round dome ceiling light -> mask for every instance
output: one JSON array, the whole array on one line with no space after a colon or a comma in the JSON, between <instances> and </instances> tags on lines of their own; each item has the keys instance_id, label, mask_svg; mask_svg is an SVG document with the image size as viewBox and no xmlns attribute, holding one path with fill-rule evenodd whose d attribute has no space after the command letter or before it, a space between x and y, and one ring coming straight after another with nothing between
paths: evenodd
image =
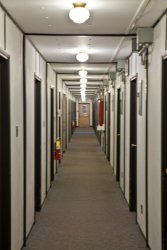
<instances>
[{"instance_id":1,"label":"round dome ceiling light","mask_svg":"<svg viewBox=\"0 0 167 250\"><path fill-rule=\"evenodd\" d=\"M81 84L86 84L87 83L87 79L85 78L81 78L80 81Z\"/></svg>"},{"instance_id":2,"label":"round dome ceiling light","mask_svg":"<svg viewBox=\"0 0 167 250\"><path fill-rule=\"evenodd\" d=\"M83 84L80 84L81 89L82 87L86 88L86 84L85 83L81 83Z\"/></svg>"},{"instance_id":3,"label":"round dome ceiling light","mask_svg":"<svg viewBox=\"0 0 167 250\"><path fill-rule=\"evenodd\" d=\"M78 73L80 77L84 77L83 78L87 76L87 71L85 70L80 70Z\"/></svg>"},{"instance_id":4,"label":"round dome ceiling light","mask_svg":"<svg viewBox=\"0 0 167 250\"><path fill-rule=\"evenodd\" d=\"M80 3L73 3L73 8L70 10L69 15L70 19L74 22L79 24L83 23L89 19L90 15L90 13L88 9L86 7L85 9L86 3L82 3L82 2Z\"/></svg>"},{"instance_id":5,"label":"round dome ceiling light","mask_svg":"<svg viewBox=\"0 0 167 250\"><path fill-rule=\"evenodd\" d=\"M89 57L87 53L85 52L79 52L76 57L76 59L80 62L86 62L87 61Z\"/></svg>"}]
</instances>

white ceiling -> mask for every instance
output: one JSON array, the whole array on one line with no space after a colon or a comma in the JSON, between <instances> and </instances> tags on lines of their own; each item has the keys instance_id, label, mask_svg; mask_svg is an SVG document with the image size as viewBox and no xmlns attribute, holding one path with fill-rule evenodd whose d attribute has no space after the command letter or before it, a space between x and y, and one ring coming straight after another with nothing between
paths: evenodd
<instances>
[{"instance_id":1,"label":"white ceiling","mask_svg":"<svg viewBox=\"0 0 167 250\"><path fill-rule=\"evenodd\" d=\"M27 35L38 50L48 62L53 62L52 66L56 72L61 73L61 79L67 83L73 79L78 80L77 73L79 69L84 68L88 71L88 77L94 75L96 80L101 80L106 78L106 74L108 70L112 71L116 70L115 64L111 62L127 58L131 52L131 37L125 36L136 32L136 27L152 26L161 15L167 7L167 0L82 0L87 3L87 7L90 11L92 17L84 24L76 24L71 21L68 16L69 11L72 7L72 3L78 1L72 0L0 0L2 4L21 28ZM76 62L76 53L84 49L88 52L90 57L88 63L82 64ZM74 85L78 83L74 81Z\"/></svg>"},{"instance_id":2,"label":"white ceiling","mask_svg":"<svg viewBox=\"0 0 167 250\"><path fill-rule=\"evenodd\" d=\"M32 0L3 0L1 1L10 13L20 25L25 32L32 33L53 33L68 34L75 33L79 34L90 33L88 34L97 33L95 34L104 33L124 33L133 15L140 4L141 0L87 0L87 7L90 11L92 17L85 24L77 25L70 21L68 15L69 11L72 7L72 3L78 1L68 0L40 0L36 1ZM120 21L115 21L119 18Z\"/></svg>"},{"instance_id":3,"label":"white ceiling","mask_svg":"<svg viewBox=\"0 0 167 250\"><path fill-rule=\"evenodd\" d=\"M46 59L47 61L52 62L56 62L77 63L76 56L80 51L84 51L88 53L89 55L89 63L94 63L94 62L98 63L102 62L109 63L114 52L115 51L120 40L120 37L104 37L78 36L29 36L29 37L33 43L38 49ZM130 38L128 38L128 41L130 41Z\"/></svg>"}]
</instances>

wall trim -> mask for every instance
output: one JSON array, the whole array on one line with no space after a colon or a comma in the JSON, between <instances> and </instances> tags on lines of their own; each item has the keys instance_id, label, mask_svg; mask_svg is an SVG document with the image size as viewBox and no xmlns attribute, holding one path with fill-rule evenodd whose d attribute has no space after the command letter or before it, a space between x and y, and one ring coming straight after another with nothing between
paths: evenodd
<instances>
[{"instance_id":1,"label":"wall trim","mask_svg":"<svg viewBox=\"0 0 167 250\"><path fill-rule=\"evenodd\" d=\"M78 63L77 61L75 62L65 62L61 61L63 62L57 61L58 62L54 61L50 62L52 61L50 61L46 61L50 64L70 64L71 65L72 64L77 65L75 64L80 65L81 65L82 67L83 63ZM114 63L111 61L107 61L109 62L86 62L86 64L89 64L92 65L90 64L95 65L103 64L110 65ZM114 64L116 64L115 61Z\"/></svg>"},{"instance_id":2,"label":"wall trim","mask_svg":"<svg viewBox=\"0 0 167 250\"><path fill-rule=\"evenodd\" d=\"M4 58L5 59L9 59L10 57L10 56L7 52L0 48L0 56Z\"/></svg>"},{"instance_id":3,"label":"wall trim","mask_svg":"<svg viewBox=\"0 0 167 250\"><path fill-rule=\"evenodd\" d=\"M83 34L78 34L74 33L70 34L71 33L66 34L60 33L27 33L29 32L25 33L26 37L27 35L30 36L57 36L55 37L60 36L73 36L80 37L84 36L91 37L89 36L100 37L136 37L136 34L132 33L133 34L117 33L107 33L101 34L103 33L97 34L90 34L92 33L88 34L89 33Z\"/></svg>"},{"instance_id":4,"label":"wall trim","mask_svg":"<svg viewBox=\"0 0 167 250\"><path fill-rule=\"evenodd\" d=\"M137 81L137 74L131 77L130 78L130 82L136 79Z\"/></svg>"},{"instance_id":5,"label":"wall trim","mask_svg":"<svg viewBox=\"0 0 167 250\"><path fill-rule=\"evenodd\" d=\"M42 80L41 76L40 78L35 72L34 74L34 78L39 81L40 81L40 85L41 84Z\"/></svg>"}]
</instances>

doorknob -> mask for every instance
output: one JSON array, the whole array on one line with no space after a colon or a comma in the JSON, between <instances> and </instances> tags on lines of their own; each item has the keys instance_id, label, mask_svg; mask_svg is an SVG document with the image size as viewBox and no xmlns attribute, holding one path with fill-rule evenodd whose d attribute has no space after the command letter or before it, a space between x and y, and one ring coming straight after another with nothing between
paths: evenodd
<instances>
[{"instance_id":1,"label":"doorknob","mask_svg":"<svg viewBox=\"0 0 167 250\"><path fill-rule=\"evenodd\" d=\"M167 167L165 170L165 174L167 175Z\"/></svg>"},{"instance_id":2,"label":"doorknob","mask_svg":"<svg viewBox=\"0 0 167 250\"><path fill-rule=\"evenodd\" d=\"M137 147L137 145L135 144L131 144L132 149L133 148Z\"/></svg>"},{"instance_id":3,"label":"doorknob","mask_svg":"<svg viewBox=\"0 0 167 250\"><path fill-rule=\"evenodd\" d=\"M117 134L117 136L120 136L120 134Z\"/></svg>"}]
</instances>

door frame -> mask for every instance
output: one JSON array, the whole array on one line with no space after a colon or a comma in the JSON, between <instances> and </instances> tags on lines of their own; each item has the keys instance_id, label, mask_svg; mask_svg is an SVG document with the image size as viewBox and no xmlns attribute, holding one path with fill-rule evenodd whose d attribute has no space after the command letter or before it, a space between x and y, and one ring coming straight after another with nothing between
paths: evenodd
<instances>
[{"instance_id":1,"label":"door frame","mask_svg":"<svg viewBox=\"0 0 167 250\"><path fill-rule=\"evenodd\" d=\"M111 94L112 93L108 92L108 96L107 101L108 99L107 107L108 105L107 109L108 113L106 114L108 114L108 118L107 123L108 121L108 125L107 127L108 131L107 135L108 133L107 144L108 144L107 151L107 158L110 163L110 157L111 159L110 154L110 149L111 145L110 144L111 130L111 125L110 127L111 121L111 109L110 104L111 98Z\"/></svg>"},{"instance_id":2,"label":"door frame","mask_svg":"<svg viewBox=\"0 0 167 250\"><path fill-rule=\"evenodd\" d=\"M162 86L161 93L162 97L161 104L161 141L162 145L161 154L161 219L162 239L162 248L165 249L167 248L167 238L166 240L167 232L167 217L166 213L167 205L167 197L166 193L167 179L167 166L165 165L167 161L167 148L166 144L167 132L166 128L167 124L167 120L165 115L167 111L167 100L166 96L167 86L165 80L167 80L167 74L165 71L165 70L167 67L167 55L162 58Z\"/></svg>"},{"instance_id":3,"label":"door frame","mask_svg":"<svg viewBox=\"0 0 167 250\"><path fill-rule=\"evenodd\" d=\"M1 168L0 171L0 179L2 180L1 185L1 194L5 194L5 200L3 196L2 195L2 200L1 205L3 202L3 206L2 206L0 211L0 215L2 218L1 223L2 221L3 228L1 228L3 233L0 237L0 248L8 250L12 249L11 248L11 136L11 132L10 109L10 57L6 54L0 52L0 61L5 63L4 67L6 67L6 71L4 76L5 80L5 84L0 85L2 95L0 100L3 107L5 107L5 111L2 107L1 114L1 118L0 120L2 120L0 129L1 137L0 149L1 153L1 160L0 164L1 166L5 165L5 168Z\"/></svg>"},{"instance_id":4,"label":"door frame","mask_svg":"<svg viewBox=\"0 0 167 250\"><path fill-rule=\"evenodd\" d=\"M41 151L42 146L41 133L42 129L41 125L42 109L41 101L42 87L41 83L42 81L35 73L34 76L34 211L41 211L41 184L42 186L41 179L41 169L42 171L41 163L42 165L41 156L42 152ZM39 106L40 110L38 114L39 116L37 120L39 122L37 129L38 134L37 136L39 140L39 142L38 140L40 146L37 149L36 140L36 117L37 119L36 112L36 87L37 85L35 84L39 84L40 88L39 86ZM36 167L36 160L40 162L39 163L38 169ZM38 156L38 159L35 157ZM38 173L37 173L37 169L38 171ZM37 177L37 174L39 175ZM34 216L35 218L35 213ZM37 189L38 187L38 191ZM39 135L41 136L38 136ZM37 181L36 179L37 178Z\"/></svg>"},{"instance_id":5,"label":"door frame","mask_svg":"<svg viewBox=\"0 0 167 250\"><path fill-rule=\"evenodd\" d=\"M50 174L51 172L50 177L50 181L54 181L54 88L51 87L50 90Z\"/></svg>"},{"instance_id":6,"label":"door frame","mask_svg":"<svg viewBox=\"0 0 167 250\"><path fill-rule=\"evenodd\" d=\"M116 125L117 125L116 128L116 181L120 182L120 134L121 130L120 132L121 127L120 114L120 100L121 88L118 88L116 89L117 93L117 104L116 102L117 108L117 113L116 120L117 118Z\"/></svg>"},{"instance_id":7,"label":"door frame","mask_svg":"<svg viewBox=\"0 0 167 250\"><path fill-rule=\"evenodd\" d=\"M62 103L62 147L63 153L66 151L67 147L67 96L64 92L63 94Z\"/></svg>"},{"instance_id":8,"label":"door frame","mask_svg":"<svg viewBox=\"0 0 167 250\"><path fill-rule=\"evenodd\" d=\"M130 124L130 137L129 160L129 208L131 212L136 212L137 210L137 152L136 148L137 144L137 76L135 76L130 79ZM131 105L131 87L133 83L133 81L135 81L136 87L136 93L135 97L136 103L136 119L135 123L136 125L135 131L136 129L135 142L131 142L132 137L131 122L131 115L132 111L131 108L135 106ZM134 145L133 151L134 149L136 150L136 154L135 156L136 158L135 173L132 171L135 169L131 168L131 156L132 144L136 145L135 147ZM135 176L135 191L134 188L134 183L132 182L134 179L134 174ZM133 188L131 188L132 186L133 184ZM133 179L132 177L133 174Z\"/></svg>"}]
</instances>

